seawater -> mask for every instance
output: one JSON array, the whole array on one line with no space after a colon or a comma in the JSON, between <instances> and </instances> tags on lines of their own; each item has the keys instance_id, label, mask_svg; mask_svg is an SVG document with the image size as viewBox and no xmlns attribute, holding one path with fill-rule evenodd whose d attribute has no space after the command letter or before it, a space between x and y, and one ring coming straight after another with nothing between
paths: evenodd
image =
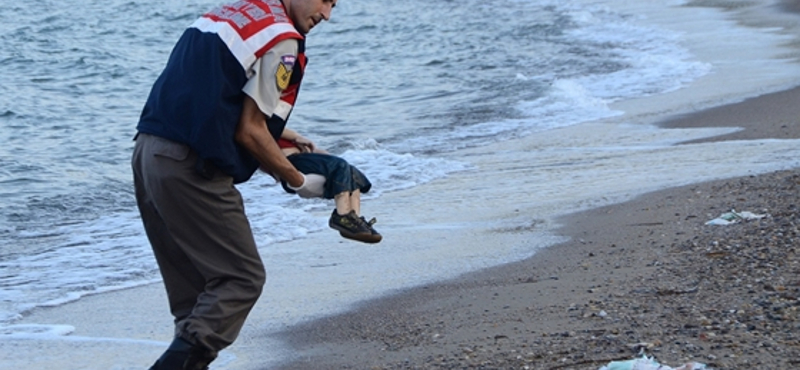
<instances>
[{"instance_id":1,"label":"seawater","mask_svg":"<svg viewBox=\"0 0 800 370\"><path fill-rule=\"evenodd\" d=\"M470 162L453 158L449 153L623 114L611 108L615 102L678 91L715 71L713 66L694 57L682 43L682 34L653 25L636 13L615 10L602 1L498 0L367 2L340 0L331 19L311 32L307 45L310 64L291 126L361 168L376 185L364 201L417 186L471 168ZM137 117L151 85L160 72L176 39L201 13L217 5L217 1L78 1L67 6L54 0L17 3L0 8L0 224L0 335L14 332L13 323L34 307L59 305L84 296L159 281L159 275L134 204L128 164ZM319 211L330 209L331 203L288 196L268 176L258 175L241 187L254 231L261 249L277 242L298 239L327 227ZM297 261L271 261L290 265Z\"/></svg>"}]
</instances>

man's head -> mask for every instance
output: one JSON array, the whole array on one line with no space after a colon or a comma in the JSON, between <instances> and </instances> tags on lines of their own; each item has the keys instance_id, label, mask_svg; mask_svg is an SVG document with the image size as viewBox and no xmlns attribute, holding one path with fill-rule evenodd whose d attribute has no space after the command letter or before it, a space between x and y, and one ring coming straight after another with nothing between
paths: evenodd
<instances>
[{"instance_id":1,"label":"man's head","mask_svg":"<svg viewBox=\"0 0 800 370\"><path fill-rule=\"evenodd\" d=\"M329 20L331 15L332 8L335 7L337 0L283 0L286 11L298 31L303 34L307 34L314 26L324 20Z\"/></svg>"}]
</instances>

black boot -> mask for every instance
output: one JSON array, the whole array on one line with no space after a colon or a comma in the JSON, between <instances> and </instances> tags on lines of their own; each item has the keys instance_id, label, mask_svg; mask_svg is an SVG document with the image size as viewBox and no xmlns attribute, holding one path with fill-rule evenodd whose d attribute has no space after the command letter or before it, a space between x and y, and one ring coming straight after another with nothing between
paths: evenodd
<instances>
[{"instance_id":1,"label":"black boot","mask_svg":"<svg viewBox=\"0 0 800 370\"><path fill-rule=\"evenodd\" d=\"M216 353L205 348L193 345L180 337L176 337L169 347L149 370L207 370L209 365L216 357Z\"/></svg>"}]
</instances>

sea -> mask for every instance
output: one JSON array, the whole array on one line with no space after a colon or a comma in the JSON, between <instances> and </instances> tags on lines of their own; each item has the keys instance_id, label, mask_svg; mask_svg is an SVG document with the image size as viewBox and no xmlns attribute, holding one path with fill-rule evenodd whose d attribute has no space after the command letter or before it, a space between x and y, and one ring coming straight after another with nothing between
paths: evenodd
<instances>
[{"instance_id":1,"label":"sea","mask_svg":"<svg viewBox=\"0 0 800 370\"><path fill-rule=\"evenodd\" d=\"M767 15L780 4L771 0L745 1L503 0L369 0L339 0L330 19L309 32L307 46L309 62L301 94L289 126L362 169L375 185L363 198L366 204L474 169L469 159L458 152L626 116L625 104L647 98L676 96L702 85L695 102L640 110L678 114L798 85L800 78L789 20L770 21ZM0 9L0 344L31 329L14 325L36 308L61 306L88 296L160 282L160 276L136 210L129 164L137 120L150 88L162 69L177 38L198 16L219 4L216 0L69 1L6 1ZM328 228L320 212L332 209L329 201L300 199L285 193L270 176L259 174L240 186L260 249L266 250L279 243L300 240ZM549 161L580 170L584 179L601 170L588 163L565 160L575 151L551 151ZM754 171L797 167L797 156L782 153ZM747 46L724 56L710 54L735 41ZM670 9L689 9L698 19L678 19ZM587 151L598 144L588 133L580 141ZM290 254L271 264L290 266L298 263ZM708 163L703 170L713 174L716 163ZM754 70L754 78L745 78L740 71ZM657 139L647 145L667 145Z\"/></svg>"}]
</instances>

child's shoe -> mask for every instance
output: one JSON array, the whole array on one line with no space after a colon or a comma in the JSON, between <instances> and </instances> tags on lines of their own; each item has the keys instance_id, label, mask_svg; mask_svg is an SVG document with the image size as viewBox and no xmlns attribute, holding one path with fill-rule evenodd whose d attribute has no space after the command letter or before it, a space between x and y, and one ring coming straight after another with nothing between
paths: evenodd
<instances>
[{"instance_id":1,"label":"child's shoe","mask_svg":"<svg viewBox=\"0 0 800 370\"><path fill-rule=\"evenodd\" d=\"M372 218L368 221L366 220L364 216L359 217L368 225L370 230L372 234L382 238L380 233L379 233L372 227L377 221L375 217ZM381 239L377 240L380 241L380 240Z\"/></svg>"},{"instance_id":2,"label":"child's shoe","mask_svg":"<svg viewBox=\"0 0 800 370\"><path fill-rule=\"evenodd\" d=\"M355 212L352 211L345 215L339 215L335 209L334 209L329 220L329 227L339 231L342 237L367 243L379 243L383 237L372 228L372 224L368 222L362 217L357 216Z\"/></svg>"}]
</instances>

